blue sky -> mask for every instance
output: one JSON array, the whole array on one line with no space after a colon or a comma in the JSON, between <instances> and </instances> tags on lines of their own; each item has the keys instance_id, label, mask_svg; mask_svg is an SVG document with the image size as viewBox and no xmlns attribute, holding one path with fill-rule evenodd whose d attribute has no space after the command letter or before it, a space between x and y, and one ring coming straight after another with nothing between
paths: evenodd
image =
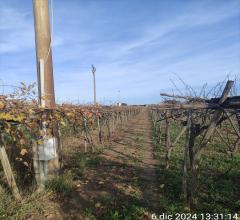
<instances>
[{"instance_id":1,"label":"blue sky","mask_svg":"<svg viewBox=\"0 0 240 220\"><path fill-rule=\"evenodd\" d=\"M233 77L240 75L240 0L210 0L206 1L200 0L140 0L53 0L53 51L55 86L56 95L58 102L69 101L79 101L84 104L92 101L92 85L91 64L95 65L97 69L96 75L97 79L98 100L105 103L116 102L120 97L122 101L130 103L155 103L160 101L159 92L171 92L174 87L170 79L174 80L180 89L182 86L175 74L179 75L187 83L197 89L207 82L209 87L225 79L227 74ZM0 2L0 84L18 85L22 81L28 83L36 81L36 67L33 13L31 0L6 0Z\"/></svg>"}]
</instances>

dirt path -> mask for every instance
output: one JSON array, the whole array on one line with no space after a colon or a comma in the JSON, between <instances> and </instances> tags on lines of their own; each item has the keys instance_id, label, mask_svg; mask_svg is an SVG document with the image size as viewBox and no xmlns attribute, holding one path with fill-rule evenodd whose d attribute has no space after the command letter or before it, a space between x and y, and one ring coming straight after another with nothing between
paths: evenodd
<instances>
[{"instance_id":1,"label":"dirt path","mask_svg":"<svg viewBox=\"0 0 240 220\"><path fill-rule=\"evenodd\" d=\"M73 192L71 193L61 201L61 214L64 219L150 219L151 214L158 211L158 205L157 178L156 176L157 162L154 158L151 140L151 129L147 111L143 110L142 112L129 122L113 136L111 147L104 150L96 159L93 165L87 169L84 179L76 181L76 186Z\"/></svg>"}]
</instances>

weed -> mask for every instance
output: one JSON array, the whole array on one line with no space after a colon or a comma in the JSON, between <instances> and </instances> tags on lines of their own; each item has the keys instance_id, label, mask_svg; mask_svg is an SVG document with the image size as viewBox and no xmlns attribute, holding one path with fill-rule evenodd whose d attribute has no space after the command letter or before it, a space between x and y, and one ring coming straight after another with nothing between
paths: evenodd
<instances>
[{"instance_id":1,"label":"weed","mask_svg":"<svg viewBox=\"0 0 240 220\"><path fill-rule=\"evenodd\" d=\"M99 156L94 156L93 154L93 156L87 159L87 165L92 167L100 165L100 164L102 160L103 159Z\"/></svg>"},{"instance_id":2,"label":"weed","mask_svg":"<svg viewBox=\"0 0 240 220\"><path fill-rule=\"evenodd\" d=\"M74 174L74 179L79 179L83 177L84 176L87 163L87 160L85 155L84 154L81 154L77 155L74 159L74 166L72 170L73 176Z\"/></svg>"},{"instance_id":3,"label":"weed","mask_svg":"<svg viewBox=\"0 0 240 220\"><path fill-rule=\"evenodd\" d=\"M47 185L46 183L46 188L51 191L56 192L62 194L66 194L72 191L73 187L73 174L69 171L64 173L59 175L59 176L48 181Z\"/></svg>"},{"instance_id":4,"label":"weed","mask_svg":"<svg viewBox=\"0 0 240 220\"><path fill-rule=\"evenodd\" d=\"M143 207L137 205L131 204L132 205L129 204L122 206L121 209L108 209L103 215L100 219L109 220L120 220L124 219L125 220L140 220L144 219L144 215L145 217L147 212Z\"/></svg>"},{"instance_id":5,"label":"weed","mask_svg":"<svg viewBox=\"0 0 240 220\"><path fill-rule=\"evenodd\" d=\"M95 220L96 218L94 216L93 211L94 213L93 209L89 208L86 208L84 211L85 218L83 219L88 220Z\"/></svg>"},{"instance_id":6,"label":"weed","mask_svg":"<svg viewBox=\"0 0 240 220\"><path fill-rule=\"evenodd\" d=\"M25 219L33 215L37 215L45 213L43 208L45 203L45 199L48 195L39 194L37 195L25 196L22 200L21 202L14 200L9 192L2 190L0 193L0 219L19 220Z\"/></svg>"},{"instance_id":7,"label":"weed","mask_svg":"<svg viewBox=\"0 0 240 220\"><path fill-rule=\"evenodd\" d=\"M102 199L102 203L107 204L105 205L109 205L114 204L114 200L115 202L114 198L115 197L113 197L109 194L105 195Z\"/></svg>"}]
</instances>

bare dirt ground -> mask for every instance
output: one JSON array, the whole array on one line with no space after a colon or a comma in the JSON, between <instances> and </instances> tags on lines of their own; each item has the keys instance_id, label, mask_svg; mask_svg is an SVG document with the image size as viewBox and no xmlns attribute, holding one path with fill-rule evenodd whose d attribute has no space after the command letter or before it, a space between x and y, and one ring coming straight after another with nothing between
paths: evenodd
<instances>
[{"instance_id":1,"label":"bare dirt ground","mask_svg":"<svg viewBox=\"0 0 240 220\"><path fill-rule=\"evenodd\" d=\"M83 178L74 182L74 190L65 196L60 198L56 201L58 209L54 214L45 215L49 219L151 219L151 213L158 213L158 192L156 171L157 167L157 161L154 157L153 150L153 146L151 142L151 127L147 111L143 110L139 115L132 119L124 126L116 131L112 138L111 146L98 155L98 163L94 166L88 167Z\"/></svg>"}]
</instances>

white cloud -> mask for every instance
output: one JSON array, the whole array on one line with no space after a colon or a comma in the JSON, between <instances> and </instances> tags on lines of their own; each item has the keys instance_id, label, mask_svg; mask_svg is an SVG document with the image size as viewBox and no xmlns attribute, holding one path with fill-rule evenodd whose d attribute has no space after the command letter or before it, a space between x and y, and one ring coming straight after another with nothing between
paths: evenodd
<instances>
[{"instance_id":1,"label":"white cloud","mask_svg":"<svg viewBox=\"0 0 240 220\"><path fill-rule=\"evenodd\" d=\"M9 6L1 5L0 12L0 54L2 54L18 52L30 49L34 50L35 48L34 24L33 17L33 12L16 8ZM63 40L61 37L53 35L53 42L52 46L55 47L59 46L63 44Z\"/></svg>"},{"instance_id":2,"label":"white cloud","mask_svg":"<svg viewBox=\"0 0 240 220\"><path fill-rule=\"evenodd\" d=\"M182 28L187 29L200 26L213 25L211 24L217 23L237 15L240 19L240 3L235 1L235 4L225 4L216 6L214 3L214 7L206 8L208 6L205 4L201 4L200 5L198 1L197 5L195 4L190 7L182 14L176 16L171 17L168 21L163 22L159 21L153 25L144 29L142 34L138 34L142 36L137 39L115 46L114 50L117 51L120 55L124 55L128 53L137 48L146 46L148 44L152 44L156 40L162 44L165 44L165 38L163 42L161 41L167 34L178 31Z\"/></svg>"},{"instance_id":3,"label":"white cloud","mask_svg":"<svg viewBox=\"0 0 240 220\"><path fill-rule=\"evenodd\" d=\"M29 19L29 12L18 10L18 9L7 6L2 6L0 9L0 13L1 17L0 22L0 54L11 53L25 50L26 49L33 48L34 46L34 40L33 23L31 19Z\"/></svg>"}]
</instances>

